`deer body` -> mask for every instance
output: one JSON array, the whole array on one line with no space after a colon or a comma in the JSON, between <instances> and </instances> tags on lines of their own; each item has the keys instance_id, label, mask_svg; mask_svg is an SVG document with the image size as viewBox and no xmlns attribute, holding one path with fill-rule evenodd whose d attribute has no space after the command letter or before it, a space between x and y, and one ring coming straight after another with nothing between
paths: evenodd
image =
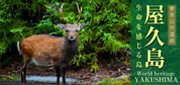
<instances>
[{"instance_id":1,"label":"deer body","mask_svg":"<svg viewBox=\"0 0 180 85\"><path fill-rule=\"evenodd\" d=\"M79 41L78 35L78 31L79 31L83 28L85 24L83 23L79 25L77 23L79 22L81 13L82 11L82 7L80 12L79 7L77 3L78 10L80 14L78 20L76 24L68 24L66 23L65 27L63 24L59 24L59 27L65 31L66 32L66 36L64 37L57 37L49 35L41 34L43 35L34 35L19 41L17 44L19 52L23 55L23 66L21 70L21 83L26 84L26 69L28 65L32 62L33 62L37 65L46 66L53 66L56 72L57 78L57 84L59 84L59 78L61 75L61 70L62 72L63 84L66 84L65 78L66 68L69 62L70 61L72 60L78 51ZM66 22L62 12L63 6L62 4L60 11L64 21Z\"/></svg>"},{"instance_id":2,"label":"deer body","mask_svg":"<svg viewBox=\"0 0 180 85\"><path fill-rule=\"evenodd\" d=\"M31 57L31 59L30 61L34 62L37 65L46 66L50 66L54 65L54 62L59 61L57 62L62 63L62 61L66 61L69 62L74 56L77 53L78 49L78 40L74 41L75 42L70 42L63 37L56 37L48 35L35 35L30 37L29 37L23 40L19 43L21 54L22 52L23 56L29 56ZM29 60L25 57L24 57L24 60Z\"/></svg>"}]
</instances>

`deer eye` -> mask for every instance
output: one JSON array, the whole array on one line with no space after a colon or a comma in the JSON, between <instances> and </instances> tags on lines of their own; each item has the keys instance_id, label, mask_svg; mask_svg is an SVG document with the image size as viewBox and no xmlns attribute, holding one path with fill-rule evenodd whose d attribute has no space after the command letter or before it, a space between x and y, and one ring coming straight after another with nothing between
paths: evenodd
<instances>
[{"instance_id":1,"label":"deer eye","mask_svg":"<svg viewBox=\"0 0 180 85\"><path fill-rule=\"evenodd\" d=\"M77 32L80 30L75 30Z\"/></svg>"},{"instance_id":2,"label":"deer eye","mask_svg":"<svg viewBox=\"0 0 180 85\"><path fill-rule=\"evenodd\" d=\"M64 31L69 32L69 30L66 30Z\"/></svg>"}]
</instances>

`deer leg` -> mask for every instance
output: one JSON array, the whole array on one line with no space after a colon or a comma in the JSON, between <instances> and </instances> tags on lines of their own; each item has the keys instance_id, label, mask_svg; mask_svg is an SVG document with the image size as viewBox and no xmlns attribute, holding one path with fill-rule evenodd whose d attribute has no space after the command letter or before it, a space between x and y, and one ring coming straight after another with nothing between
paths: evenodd
<instances>
[{"instance_id":1,"label":"deer leg","mask_svg":"<svg viewBox=\"0 0 180 85\"><path fill-rule=\"evenodd\" d=\"M23 73L23 68L21 68L20 73L21 73L21 83L23 83L24 80L23 75L25 74ZM25 65L22 63L22 65ZM23 67L23 66L22 66Z\"/></svg>"},{"instance_id":2,"label":"deer leg","mask_svg":"<svg viewBox=\"0 0 180 85\"><path fill-rule=\"evenodd\" d=\"M24 62L23 66L21 70L21 83L23 83L23 85L26 85L26 69L28 64L30 63L31 59L32 58L24 56Z\"/></svg>"},{"instance_id":3,"label":"deer leg","mask_svg":"<svg viewBox=\"0 0 180 85\"><path fill-rule=\"evenodd\" d=\"M65 80L66 68L64 67L62 67L62 73L63 81L63 85L66 85L66 78Z\"/></svg>"},{"instance_id":4,"label":"deer leg","mask_svg":"<svg viewBox=\"0 0 180 85\"><path fill-rule=\"evenodd\" d=\"M27 84L26 83L26 66L27 68L26 64L24 64L21 70L21 83L23 83L23 85Z\"/></svg>"},{"instance_id":5,"label":"deer leg","mask_svg":"<svg viewBox=\"0 0 180 85\"><path fill-rule=\"evenodd\" d=\"M26 67L28 66L24 65L23 67L25 68L23 69L24 75L24 85L26 84Z\"/></svg>"},{"instance_id":6,"label":"deer leg","mask_svg":"<svg viewBox=\"0 0 180 85\"><path fill-rule=\"evenodd\" d=\"M59 79L61 75L60 68L60 66L58 65L56 66L54 66L56 72L57 80L57 85L59 85Z\"/></svg>"}]
</instances>

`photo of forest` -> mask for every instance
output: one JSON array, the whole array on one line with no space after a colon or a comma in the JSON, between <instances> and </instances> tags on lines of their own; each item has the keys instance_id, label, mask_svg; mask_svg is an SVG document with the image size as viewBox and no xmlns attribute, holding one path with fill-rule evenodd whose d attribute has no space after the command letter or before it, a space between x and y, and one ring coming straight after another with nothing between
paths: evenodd
<instances>
[{"instance_id":1,"label":"photo of forest","mask_svg":"<svg viewBox=\"0 0 180 85\"><path fill-rule=\"evenodd\" d=\"M82 11L80 20L78 24L85 23L84 27L79 32L79 45L77 54L70 62L71 64L67 70L66 78L72 78L77 80L72 82L67 82L67 84L78 84L107 85L105 84L112 85L131 84L131 50L130 46L131 34L131 0L0 0L0 83L5 84L9 83L16 84L20 84L20 70L22 66L23 61L23 57L19 55L17 48L17 42L30 36L34 35L45 34L54 36L59 37L64 37L67 33L61 29L57 24L62 24L66 25L66 23L64 22L59 10L63 3L63 12L64 18L68 24L72 24L76 23L78 19L79 15L76 5L78 4L80 9L82 6ZM55 76L56 74L52 66L45 67L43 66L37 66L32 63L27 68L27 77L32 75L43 76L48 76L52 75ZM47 82L39 82L27 81L27 83L36 84L49 83ZM56 82L51 82L51 84L56 84Z\"/></svg>"}]
</instances>

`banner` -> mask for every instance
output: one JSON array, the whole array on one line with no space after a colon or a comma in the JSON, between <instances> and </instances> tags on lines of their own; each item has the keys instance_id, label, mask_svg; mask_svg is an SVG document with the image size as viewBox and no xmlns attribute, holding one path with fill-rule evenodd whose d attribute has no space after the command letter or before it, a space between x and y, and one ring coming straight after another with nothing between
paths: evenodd
<instances>
[{"instance_id":1,"label":"banner","mask_svg":"<svg viewBox=\"0 0 180 85\"><path fill-rule=\"evenodd\" d=\"M132 61L131 66L132 70L131 73L131 77L132 85L137 84L155 84L162 85L166 84L169 85L180 84L180 35L180 31L179 26L180 28L180 22L178 21L180 18L180 6L180 1L178 0L132 0L131 5L131 37Z\"/></svg>"}]
</instances>

